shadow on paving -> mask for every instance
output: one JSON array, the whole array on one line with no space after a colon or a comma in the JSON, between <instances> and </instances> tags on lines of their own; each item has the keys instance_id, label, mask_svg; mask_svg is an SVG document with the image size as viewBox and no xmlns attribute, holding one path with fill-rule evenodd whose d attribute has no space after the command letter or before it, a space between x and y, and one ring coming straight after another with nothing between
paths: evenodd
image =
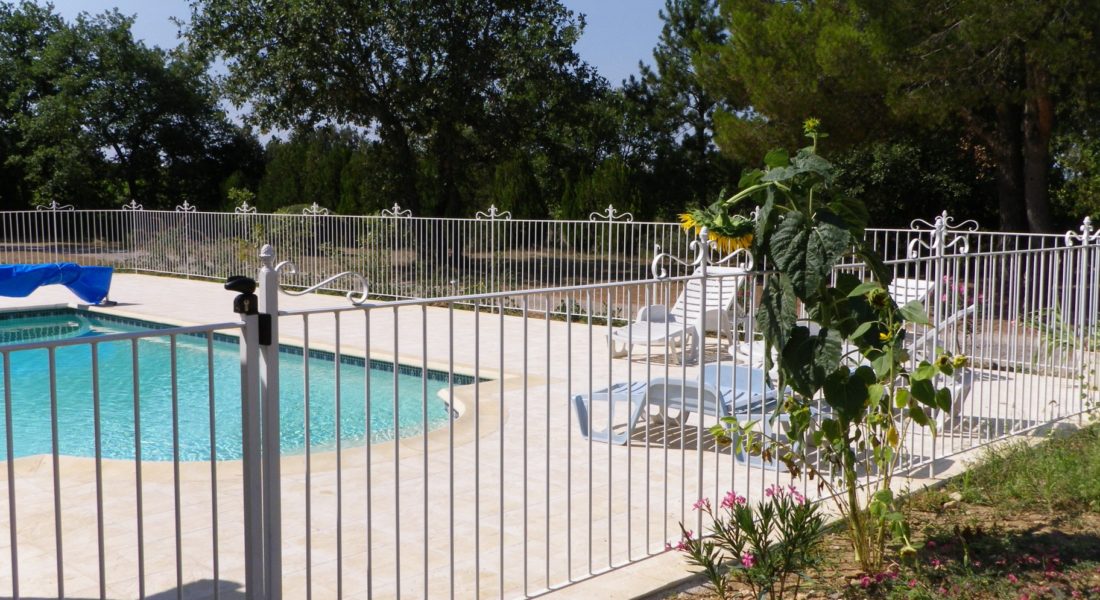
<instances>
[{"instance_id":1,"label":"shadow on paving","mask_svg":"<svg viewBox=\"0 0 1100 600\"><path fill-rule=\"evenodd\" d=\"M213 580L200 580L186 584L179 590L174 588L159 592L145 595L146 600L174 600L180 597L186 600L213 600L216 586L219 600L245 600L246 596L241 584L229 581L219 581L215 584ZM57 596L39 597L21 596L19 600L98 600L98 596L89 597L66 595L59 598ZM3 596L0 600L12 600L11 596Z\"/></svg>"}]
</instances>

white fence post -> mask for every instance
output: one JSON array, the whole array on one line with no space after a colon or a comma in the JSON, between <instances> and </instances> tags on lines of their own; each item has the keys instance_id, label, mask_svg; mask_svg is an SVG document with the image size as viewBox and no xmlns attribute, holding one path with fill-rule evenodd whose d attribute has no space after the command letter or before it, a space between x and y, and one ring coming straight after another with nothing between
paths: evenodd
<instances>
[{"instance_id":1,"label":"white fence post","mask_svg":"<svg viewBox=\"0 0 1100 600\"><path fill-rule=\"evenodd\" d=\"M1090 271L1097 269L1096 261L1090 261L1090 255L1096 252L1100 238L1100 232L1094 228L1090 217L1086 216L1079 228L1079 234L1071 230L1065 233L1065 243L1069 248L1079 243L1080 247L1075 282L1076 289L1075 326L1079 348L1076 358L1076 371L1082 390L1079 423L1084 411L1088 410L1089 396L1096 375L1091 371L1096 367L1091 362L1089 357L1092 350L1090 342L1097 316L1097 284ZM1069 315L1063 315L1064 320Z\"/></svg>"},{"instance_id":2,"label":"white fence post","mask_svg":"<svg viewBox=\"0 0 1100 600\"><path fill-rule=\"evenodd\" d=\"M935 326L930 330L932 355L927 357L930 362L935 359L935 354L941 343L939 325L946 317L947 307L943 305L944 297L954 297L954 290L944 287L946 272L946 260L948 248L957 247L957 255L965 255L969 253L969 241L965 233L959 235L958 230L976 231L980 228L975 220L968 220L955 225L945 209L931 224L923 219L914 219L910 226L912 231L919 231L921 224L931 228L929 242L924 242L919 236L910 240L908 247L909 259L919 259L921 247L931 251L934 272L930 300L932 304L930 319ZM929 463L929 477L934 477L937 458L937 446L934 440L931 446L931 459ZM948 240L948 233L955 233L955 238Z\"/></svg>"},{"instance_id":3,"label":"white fence post","mask_svg":"<svg viewBox=\"0 0 1100 600\"><path fill-rule=\"evenodd\" d=\"M185 278L190 279L192 269L191 232L190 223L192 215L196 212L196 207L190 204L185 200L182 204L175 207L175 211L182 222L183 252L183 262L185 270Z\"/></svg>"},{"instance_id":4,"label":"white fence post","mask_svg":"<svg viewBox=\"0 0 1100 600\"><path fill-rule=\"evenodd\" d=\"M245 587L247 600L264 600L265 565L264 560L264 533L263 496L262 492L260 415L261 393L259 370L259 354L260 320L254 281L246 277L230 277L225 284L226 289L239 292L234 301L234 312L240 314L244 323L240 343L242 419L242 453L245 571Z\"/></svg>"},{"instance_id":5,"label":"white fence post","mask_svg":"<svg viewBox=\"0 0 1100 600\"><path fill-rule=\"evenodd\" d=\"M260 325L263 332L259 340L259 382L262 399L263 437L262 441L263 483L263 536L265 567L265 586L268 600L279 600L281 596L282 573L281 568L281 474L280 469L281 446L280 429L278 304L279 274L274 265L275 253L271 245L265 243L260 252L261 266L258 276L259 293L258 306Z\"/></svg>"},{"instance_id":6,"label":"white fence post","mask_svg":"<svg viewBox=\"0 0 1100 600\"><path fill-rule=\"evenodd\" d=\"M488 220L490 229L489 234L489 247L490 277L489 292L494 293L500 291L497 287L497 280L496 276L497 272L496 225L497 220L511 220L512 218L510 211L499 211L495 205L491 205L488 211L478 211L475 215L475 220ZM503 299L501 302L501 310L503 310Z\"/></svg>"},{"instance_id":7,"label":"white fence post","mask_svg":"<svg viewBox=\"0 0 1100 600\"><path fill-rule=\"evenodd\" d=\"M632 213L619 213L610 203L605 212L601 213L594 212L589 215L589 222L607 222L606 237L604 241L607 257L607 266L606 281L610 283L614 282L613 276L614 250L612 246L612 240L614 228L614 224L618 221L629 223L633 223L633 217Z\"/></svg>"}]
</instances>

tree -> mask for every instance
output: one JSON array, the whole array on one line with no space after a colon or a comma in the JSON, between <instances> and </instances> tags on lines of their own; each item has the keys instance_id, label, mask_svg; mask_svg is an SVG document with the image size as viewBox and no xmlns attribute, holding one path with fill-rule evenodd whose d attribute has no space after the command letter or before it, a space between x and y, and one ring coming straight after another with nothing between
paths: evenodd
<instances>
[{"instance_id":1,"label":"tree","mask_svg":"<svg viewBox=\"0 0 1100 600\"><path fill-rule=\"evenodd\" d=\"M509 159L517 147L548 154L555 151L542 146L561 142L543 133L564 131L552 122L592 95L601 82L572 49L584 25L556 0L484 0L351 3L326 0L304 3L257 4L248 0L197 0L186 36L196 48L225 59L228 71L225 90L236 104L251 103L254 120L263 126L292 129L325 121L352 126L379 136L393 180L394 200L422 215L427 209L453 216L467 213L475 191L493 177L495 163Z\"/></svg>"},{"instance_id":2,"label":"tree","mask_svg":"<svg viewBox=\"0 0 1100 600\"><path fill-rule=\"evenodd\" d=\"M721 15L730 32L726 41L700 57L703 63L700 75L704 87L725 100L715 115L715 139L725 154L746 163L775 147L792 147L801 141L803 119L816 116L830 131L830 146L840 151L865 141L886 138L895 125L884 95L889 73L877 58L881 54L879 38L860 24L859 17L846 2L774 2L770 0L723 1L721 5Z\"/></svg>"},{"instance_id":3,"label":"tree","mask_svg":"<svg viewBox=\"0 0 1100 600\"><path fill-rule=\"evenodd\" d=\"M313 129L304 129L294 132L286 142L274 137L266 147L267 162L265 171L259 185L258 207L266 212L289 206L316 203L320 206L332 209L343 208L352 213L361 200L353 190L358 188L350 182L345 182L344 177L359 175L366 165L362 149L364 142L361 136L353 130L326 126ZM356 165L349 170L349 166L354 160Z\"/></svg>"},{"instance_id":4,"label":"tree","mask_svg":"<svg viewBox=\"0 0 1100 600\"><path fill-rule=\"evenodd\" d=\"M989 149L996 168L1002 228L1048 231L1052 228L1050 195L1051 147L1061 106L1095 102L1100 77L1095 68L1100 55L1096 40L1100 33L1100 19L1091 3L1075 0L1017 0L995 3L972 0L933 3L917 6L908 2L891 0L886 2L861 2L871 25L888 45L887 61L894 77L891 91L894 107L940 122L959 118L969 132Z\"/></svg>"},{"instance_id":5,"label":"tree","mask_svg":"<svg viewBox=\"0 0 1100 600\"><path fill-rule=\"evenodd\" d=\"M721 105L721 96L704 87L699 71L712 62L714 50L726 42L727 36L725 25L720 17L716 0L666 0L664 9L658 13L664 24L653 54L656 70L642 63L640 82L630 81L623 87L642 86L651 88L657 102L657 118L663 121L682 158L681 166L694 202L711 201L720 188L732 178L730 170L713 144L714 113Z\"/></svg>"},{"instance_id":6,"label":"tree","mask_svg":"<svg viewBox=\"0 0 1100 600\"><path fill-rule=\"evenodd\" d=\"M184 200L203 207L220 204L221 183L235 171L255 168L248 164L257 149L249 133L231 125L214 100L205 62L180 49L169 52L134 41L130 30L133 20L114 11L95 16L82 14L68 24L49 10L25 3L16 8L4 4L2 10L0 68L13 76L5 91L4 139L13 152L4 160L5 168L14 170L33 201L75 202L85 207L115 206L132 199L150 208L167 207Z\"/></svg>"},{"instance_id":7,"label":"tree","mask_svg":"<svg viewBox=\"0 0 1100 600\"><path fill-rule=\"evenodd\" d=\"M714 90L725 89L728 98L744 92L744 102L716 115L716 141L724 151L736 157L757 155L768 148L793 143L802 118L817 116L833 133L830 144L842 151L867 143L908 143L932 132L932 139L955 133L957 149L979 148L970 155L976 165L986 156L994 167L1001 228L1045 231L1052 228L1049 193L1052 168L1051 141L1072 106L1094 103L1100 78L1096 74L1100 17L1081 0L1016 1L997 4L973 0L914 3L903 0L842 2L726 0L721 7L731 34L703 81Z\"/></svg>"},{"instance_id":8,"label":"tree","mask_svg":"<svg viewBox=\"0 0 1100 600\"><path fill-rule=\"evenodd\" d=\"M30 111L32 106L49 93L52 87L47 73L36 67L41 60L50 37L64 27L64 23L52 10L27 2L17 5L0 2L0 206L6 209L27 208L33 201L33 191L26 181L26 167L23 157L24 136L18 121Z\"/></svg>"}]
</instances>

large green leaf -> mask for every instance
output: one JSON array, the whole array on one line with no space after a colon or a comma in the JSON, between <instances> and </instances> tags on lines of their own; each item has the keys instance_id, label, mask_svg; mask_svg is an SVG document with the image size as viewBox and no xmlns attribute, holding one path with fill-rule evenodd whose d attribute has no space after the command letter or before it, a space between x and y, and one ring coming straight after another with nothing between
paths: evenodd
<instances>
[{"instance_id":1,"label":"large green leaf","mask_svg":"<svg viewBox=\"0 0 1100 600\"><path fill-rule=\"evenodd\" d=\"M924 307L920 301L914 300L899 308L900 315L908 321L922 325L931 325Z\"/></svg>"},{"instance_id":2,"label":"large green leaf","mask_svg":"<svg viewBox=\"0 0 1100 600\"><path fill-rule=\"evenodd\" d=\"M826 377L838 368L840 362L842 339L839 333L834 330L823 329L813 335L806 326L795 326L791 331L787 342L782 350L782 366L789 376L789 383L794 390L807 397L813 396L824 385Z\"/></svg>"},{"instance_id":3,"label":"large green leaf","mask_svg":"<svg viewBox=\"0 0 1100 600\"><path fill-rule=\"evenodd\" d=\"M796 174L808 173L812 173L819 176L826 185L831 184L834 178L834 172L833 165L826 159L809 148L802 148L791 160L791 164Z\"/></svg>"},{"instance_id":4,"label":"large green leaf","mask_svg":"<svg viewBox=\"0 0 1100 600\"><path fill-rule=\"evenodd\" d=\"M767 253L770 247L770 239L775 227L778 215L775 209L775 196L774 189L768 188L764 194L764 201L759 207L756 222L754 252L758 253L753 257L759 267L771 262L765 260L765 256L758 254L762 252Z\"/></svg>"},{"instance_id":5,"label":"large green leaf","mask_svg":"<svg viewBox=\"0 0 1100 600\"><path fill-rule=\"evenodd\" d=\"M799 296L803 296L801 290L805 290L806 249L809 238L809 223L805 216L797 211L785 214L783 218L776 226L768 244L770 256L775 260L775 266L792 280L792 284Z\"/></svg>"},{"instance_id":6,"label":"large green leaf","mask_svg":"<svg viewBox=\"0 0 1100 600\"><path fill-rule=\"evenodd\" d=\"M808 293L828 280L834 266L842 256L850 250L850 244L851 236L846 230L832 223L822 222L811 230L806 251L806 268L811 277L807 279Z\"/></svg>"},{"instance_id":7,"label":"large green leaf","mask_svg":"<svg viewBox=\"0 0 1100 600\"><path fill-rule=\"evenodd\" d=\"M869 282L864 282L854 288L849 292L848 297L856 297L861 296L873 290L882 288L881 284L875 281L867 281Z\"/></svg>"},{"instance_id":8,"label":"large green leaf","mask_svg":"<svg viewBox=\"0 0 1100 600\"><path fill-rule=\"evenodd\" d=\"M912 379L910 387L911 396L921 403L933 408L937 408L935 393L935 389L930 380L924 379Z\"/></svg>"},{"instance_id":9,"label":"large green leaf","mask_svg":"<svg viewBox=\"0 0 1100 600\"><path fill-rule=\"evenodd\" d=\"M796 295L804 301L810 300L829 276L835 263L850 247L850 236L847 231L831 223L821 222L815 226L800 212L790 212L778 224L769 242L770 253L778 269L789 277Z\"/></svg>"},{"instance_id":10,"label":"large green leaf","mask_svg":"<svg viewBox=\"0 0 1100 600\"><path fill-rule=\"evenodd\" d=\"M831 407L840 418L843 423L859 422L869 399L869 387L875 384L876 380L873 371L867 367L860 367L854 371L844 368L839 368L829 374L824 383L823 389L826 403Z\"/></svg>"},{"instance_id":11,"label":"large green leaf","mask_svg":"<svg viewBox=\"0 0 1100 600\"><path fill-rule=\"evenodd\" d=\"M757 329L776 347L782 349L796 320L796 299L788 281L784 278L773 274L768 277L762 295L760 309L757 313Z\"/></svg>"},{"instance_id":12,"label":"large green leaf","mask_svg":"<svg viewBox=\"0 0 1100 600\"><path fill-rule=\"evenodd\" d=\"M936 403L935 401L936 407L945 412L950 411L952 401L950 389L945 387L937 390L935 395Z\"/></svg>"},{"instance_id":13,"label":"large green leaf","mask_svg":"<svg viewBox=\"0 0 1100 600\"><path fill-rule=\"evenodd\" d=\"M765 165L770 168L776 168L785 167L790 164L789 154L784 148L770 150L764 158Z\"/></svg>"}]
</instances>

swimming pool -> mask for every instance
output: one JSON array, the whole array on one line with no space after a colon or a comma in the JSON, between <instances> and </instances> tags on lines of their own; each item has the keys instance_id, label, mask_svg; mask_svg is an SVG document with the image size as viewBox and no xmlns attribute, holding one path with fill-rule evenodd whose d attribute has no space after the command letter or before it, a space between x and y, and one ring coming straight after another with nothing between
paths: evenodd
<instances>
[{"instance_id":1,"label":"swimming pool","mask_svg":"<svg viewBox=\"0 0 1100 600\"><path fill-rule=\"evenodd\" d=\"M210 362L213 366L214 425L217 460L234 460L242 456L239 347L236 338L216 333L210 354L206 336L178 335L176 357L180 460L210 460ZM340 434L344 444L380 443L394 439L394 363L372 360L367 369L362 358L340 356ZM13 454L17 457L52 453L48 350L37 349L12 352L10 362ZM71 456L95 456L95 439L91 346L83 344L55 349L59 454ZM133 459L135 455L133 359L132 342L124 340L98 343L101 443L103 458ZM137 349L141 460L173 460L170 339L165 336L139 340ZM0 344L23 343L37 340L82 337L165 328L161 324L69 309L0 314ZM397 436L409 438L445 424L453 415L437 394L448 387L448 373L397 364ZM336 417L336 362L333 353L309 350L309 411L311 448L324 450L335 447ZM280 353L281 444L284 454L302 453L305 447L305 368L302 348L283 346ZM6 459L6 438L0 411L0 459ZM473 383L472 376L452 375L455 386ZM0 410L4 409L4 382L0 378Z\"/></svg>"}]
</instances>

